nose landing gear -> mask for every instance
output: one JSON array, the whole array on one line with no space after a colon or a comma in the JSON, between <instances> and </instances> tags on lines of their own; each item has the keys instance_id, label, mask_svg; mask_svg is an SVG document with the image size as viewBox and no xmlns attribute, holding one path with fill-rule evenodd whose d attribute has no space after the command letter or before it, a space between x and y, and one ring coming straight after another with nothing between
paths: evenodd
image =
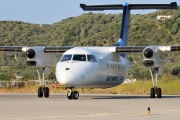
<instances>
[{"instance_id":1,"label":"nose landing gear","mask_svg":"<svg viewBox=\"0 0 180 120\"><path fill-rule=\"evenodd\" d=\"M77 100L79 97L79 93L77 91L73 91L72 88L70 88L67 94L67 98L70 100L75 99L73 100Z\"/></svg>"}]
</instances>

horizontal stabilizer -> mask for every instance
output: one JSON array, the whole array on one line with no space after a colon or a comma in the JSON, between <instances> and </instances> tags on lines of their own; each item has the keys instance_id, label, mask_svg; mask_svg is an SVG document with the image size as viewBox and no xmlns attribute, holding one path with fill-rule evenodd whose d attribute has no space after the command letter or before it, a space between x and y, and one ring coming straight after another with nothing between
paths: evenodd
<instances>
[{"instance_id":1,"label":"horizontal stabilizer","mask_svg":"<svg viewBox=\"0 0 180 120\"><path fill-rule=\"evenodd\" d=\"M130 9L135 9L133 10L138 9L177 9L177 3L175 2L170 3L172 4L130 4Z\"/></svg>"},{"instance_id":2,"label":"horizontal stabilizer","mask_svg":"<svg viewBox=\"0 0 180 120\"><path fill-rule=\"evenodd\" d=\"M172 4L129 4L129 8L130 10L143 9L177 9L177 3L175 2L170 3ZM111 10L121 10L123 9L123 5L122 4L108 5L92 5L80 4L80 7L85 11L90 11L94 10L96 11Z\"/></svg>"},{"instance_id":3,"label":"horizontal stabilizer","mask_svg":"<svg viewBox=\"0 0 180 120\"><path fill-rule=\"evenodd\" d=\"M92 11L93 10L97 11L100 10L98 11L107 10L119 10L123 9L123 5L119 4L120 5L92 5L80 4L80 7L85 11Z\"/></svg>"}]
</instances>

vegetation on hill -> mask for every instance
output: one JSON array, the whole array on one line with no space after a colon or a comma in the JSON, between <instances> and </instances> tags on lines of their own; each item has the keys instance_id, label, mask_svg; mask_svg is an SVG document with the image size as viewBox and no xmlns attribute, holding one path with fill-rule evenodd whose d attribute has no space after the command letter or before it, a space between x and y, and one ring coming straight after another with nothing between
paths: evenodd
<instances>
[{"instance_id":1,"label":"vegetation on hill","mask_svg":"<svg viewBox=\"0 0 180 120\"><path fill-rule=\"evenodd\" d=\"M90 12L77 17L67 18L57 23L51 24L41 24L43 25L22 22L20 21L0 21L0 46L64 46L110 46L116 43L118 39L121 23L121 18L122 14L107 14L109 15L99 13L97 14ZM130 38L129 45L137 46L158 45L178 45L180 42L180 9L176 10L162 10L147 14L143 15L139 14L131 15L131 19ZM13 73L17 73L21 75L25 79L38 79L36 71L31 68L26 66L25 63L26 59L24 54L16 53L12 53L12 55L8 55L1 51L0 66L0 79L4 79L9 80L13 78ZM138 54L130 54L129 57L132 63L132 68L129 74L129 77L135 78L143 80L149 80L150 76L149 69L142 65L142 56ZM179 64L180 56L180 52L176 52L172 54L167 54L167 63L164 68L164 75L168 77L174 75L180 78L180 62ZM157 14L169 15L173 15L170 19L166 19L162 22L157 20ZM54 72L54 68L51 74L46 79L55 79Z\"/></svg>"}]
</instances>

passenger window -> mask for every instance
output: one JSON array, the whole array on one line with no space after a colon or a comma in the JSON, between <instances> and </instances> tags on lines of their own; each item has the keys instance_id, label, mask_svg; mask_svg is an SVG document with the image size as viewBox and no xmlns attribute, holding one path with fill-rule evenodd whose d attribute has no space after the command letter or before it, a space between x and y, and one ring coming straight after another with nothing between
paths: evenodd
<instances>
[{"instance_id":1,"label":"passenger window","mask_svg":"<svg viewBox=\"0 0 180 120\"><path fill-rule=\"evenodd\" d=\"M87 55L87 57L88 61L93 62L97 62L97 61L94 55Z\"/></svg>"},{"instance_id":2,"label":"passenger window","mask_svg":"<svg viewBox=\"0 0 180 120\"><path fill-rule=\"evenodd\" d=\"M73 60L80 61L86 61L86 55L79 55L75 54L73 58Z\"/></svg>"},{"instance_id":3,"label":"passenger window","mask_svg":"<svg viewBox=\"0 0 180 120\"><path fill-rule=\"evenodd\" d=\"M61 60L61 62L66 61L67 61L71 60L72 56L73 55L64 55Z\"/></svg>"}]
</instances>

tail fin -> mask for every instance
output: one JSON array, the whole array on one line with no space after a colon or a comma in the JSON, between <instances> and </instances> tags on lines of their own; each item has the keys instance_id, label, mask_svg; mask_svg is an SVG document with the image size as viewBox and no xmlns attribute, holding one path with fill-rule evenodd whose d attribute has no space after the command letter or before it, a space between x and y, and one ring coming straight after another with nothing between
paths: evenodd
<instances>
[{"instance_id":1,"label":"tail fin","mask_svg":"<svg viewBox=\"0 0 180 120\"><path fill-rule=\"evenodd\" d=\"M123 14L121 27L120 36L118 41L119 42L114 45L115 46L126 46L128 45L129 37L130 14L130 10L145 9L177 9L177 3L175 2L170 3L172 4L130 4L126 3L123 5L119 4L111 5L92 5L80 4L80 7L85 11L89 11L96 10L94 11L111 10L122 10L123 8ZM119 54L124 57L125 57L125 54Z\"/></svg>"},{"instance_id":2,"label":"tail fin","mask_svg":"<svg viewBox=\"0 0 180 120\"><path fill-rule=\"evenodd\" d=\"M129 35L130 21L130 10L128 2L127 4L126 2L124 6L123 4L123 12L121 24L121 29L119 38L118 43L117 43L113 46L127 46L129 41ZM123 57L126 57L126 55L124 54L119 54Z\"/></svg>"}]
</instances>

